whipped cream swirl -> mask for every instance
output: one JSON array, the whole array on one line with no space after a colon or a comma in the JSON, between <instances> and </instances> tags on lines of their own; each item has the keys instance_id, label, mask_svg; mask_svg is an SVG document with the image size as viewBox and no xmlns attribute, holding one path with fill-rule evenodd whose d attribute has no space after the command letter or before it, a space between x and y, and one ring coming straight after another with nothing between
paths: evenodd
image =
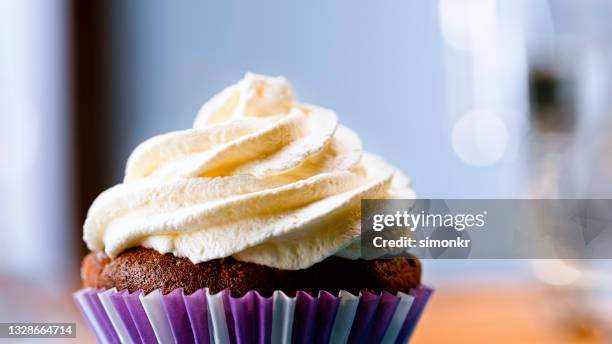
<instances>
[{"instance_id":1,"label":"whipped cream swirl","mask_svg":"<svg viewBox=\"0 0 612 344\"><path fill-rule=\"evenodd\" d=\"M297 102L289 84L283 77L269 77L247 73L242 80L217 94L201 108L192 129L168 133L151 138L138 146L128 160L124 181L100 194L90 208L84 226L84 239L89 249L115 256L130 247L142 246L189 259L194 263L230 256L240 260L288 270L307 268L331 255L357 259L360 229L360 199L365 198L414 198L407 179L380 158L363 152L358 136L346 127L339 125L336 114L331 110Z\"/></svg>"}]
</instances>

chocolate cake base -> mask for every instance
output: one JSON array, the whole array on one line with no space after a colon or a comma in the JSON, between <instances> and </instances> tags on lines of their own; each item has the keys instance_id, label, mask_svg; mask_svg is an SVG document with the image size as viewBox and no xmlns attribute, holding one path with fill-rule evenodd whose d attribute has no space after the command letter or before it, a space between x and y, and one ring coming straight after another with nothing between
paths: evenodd
<instances>
[{"instance_id":1,"label":"chocolate cake base","mask_svg":"<svg viewBox=\"0 0 612 344\"><path fill-rule=\"evenodd\" d=\"M393 259L367 260L351 260L334 257L330 257L305 270L282 270L251 263L238 261L232 258L226 258L195 264L185 258L178 258L171 254L161 254L151 249L139 247L125 251L115 258L110 258L100 253L91 253L84 258L81 269L82 279L86 287L127 289L131 292L141 289L147 293L159 288L165 294L177 288L183 288L187 295L201 288L209 288L213 294L227 288L235 296L240 296L253 289L265 296L269 296L276 290L281 290L292 296L297 290L304 290L314 295L322 289L333 293L341 289L356 293L362 290L366 290L377 293L384 291L394 293L398 291L407 292L420 284L421 269L419 261L412 257L398 257Z\"/></svg>"}]
</instances>

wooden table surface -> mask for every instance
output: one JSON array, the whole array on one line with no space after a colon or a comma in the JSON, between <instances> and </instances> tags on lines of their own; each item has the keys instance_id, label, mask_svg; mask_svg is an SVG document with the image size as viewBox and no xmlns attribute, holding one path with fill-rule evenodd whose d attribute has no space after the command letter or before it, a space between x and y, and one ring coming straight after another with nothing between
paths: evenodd
<instances>
[{"instance_id":1,"label":"wooden table surface","mask_svg":"<svg viewBox=\"0 0 612 344\"><path fill-rule=\"evenodd\" d=\"M493 285L453 290L436 290L415 332L411 344L460 343L573 343L609 343L597 329L593 328L590 323L573 317L569 323L562 323L551 310L556 304L545 291L534 287L524 290L520 288Z\"/></svg>"}]
</instances>

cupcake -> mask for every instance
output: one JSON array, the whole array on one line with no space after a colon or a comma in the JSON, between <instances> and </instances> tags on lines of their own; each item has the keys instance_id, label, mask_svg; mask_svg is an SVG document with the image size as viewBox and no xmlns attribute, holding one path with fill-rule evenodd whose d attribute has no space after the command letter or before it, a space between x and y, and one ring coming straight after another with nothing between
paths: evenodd
<instances>
[{"instance_id":1,"label":"cupcake","mask_svg":"<svg viewBox=\"0 0 612 344\"><path fill-rule=\"evenodd\" d=\"M203 105L196 118L193 128L153 137L137 147L128 160L124 182L105 191L92 204L85 221L83 238L91 252L82 262L81 274L85 288L75 293L75 299L99 342L150 343L284 343L405 342L412 331L431 291L420 284L421 270L419 260L406 254L389 259L360 260L360 200L366 198L414 198L408 179L380 158L363 152L358 135L338 123L337 115L330 110L296 101L292 88L284 78L247 74L238 83L226 88Z\"/></svg>"}]
</instances>

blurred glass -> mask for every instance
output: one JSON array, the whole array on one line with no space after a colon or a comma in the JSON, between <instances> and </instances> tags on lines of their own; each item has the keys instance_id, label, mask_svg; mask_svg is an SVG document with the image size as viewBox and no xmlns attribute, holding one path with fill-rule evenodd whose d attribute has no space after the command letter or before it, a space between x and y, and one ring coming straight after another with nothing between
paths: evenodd
<instances>
[{"instance_id":1,"label":"blurred glass","mask_svg":"<svg viewBox=\"0 0 612 344\"><path fill-rule=\"evenodd\" d=\"M612 86L611 33L612 26L609 21L612 10L612 4L600 1L550 1L545 17L550 18L551 27L546 30L535 31L528 34L529 47L528 51L530 120L529 143L527 147L527 173L529 184L529 196L537 198L610 198L612 194L612 175L610 171L609 130L612 117L612 103L608 94ZM603 333L611 341L612 323L612 268L609 261L544 261L533 261L535 275L549 291L550 305L556 309L554 315L560 323L560 328L575 336L583 336L592 333Z\"/></svg>"},{"instance_id":2,"label":"blurred glass","mask_svg":"<svg viewBox=\"0 0 612 344\"><path fill-rule=\"evenodd\" d=\"M440 27L445 44L449 122L454 125L453 150L465 164L481 168L498 167L502 186L499 196L513 198L610 198L612 194L612 137L609 133L612 128L612 99L609 95L612 84L612 3L598 0L576 1L519 0L513 1L481 0L439 0ZM531 262L534 275L549 292L554 315L564 324L563 328L583 333L589 325L609 333L611 322L612 268L609 261L542 261Z\"/></svg>"}]
</instances>

